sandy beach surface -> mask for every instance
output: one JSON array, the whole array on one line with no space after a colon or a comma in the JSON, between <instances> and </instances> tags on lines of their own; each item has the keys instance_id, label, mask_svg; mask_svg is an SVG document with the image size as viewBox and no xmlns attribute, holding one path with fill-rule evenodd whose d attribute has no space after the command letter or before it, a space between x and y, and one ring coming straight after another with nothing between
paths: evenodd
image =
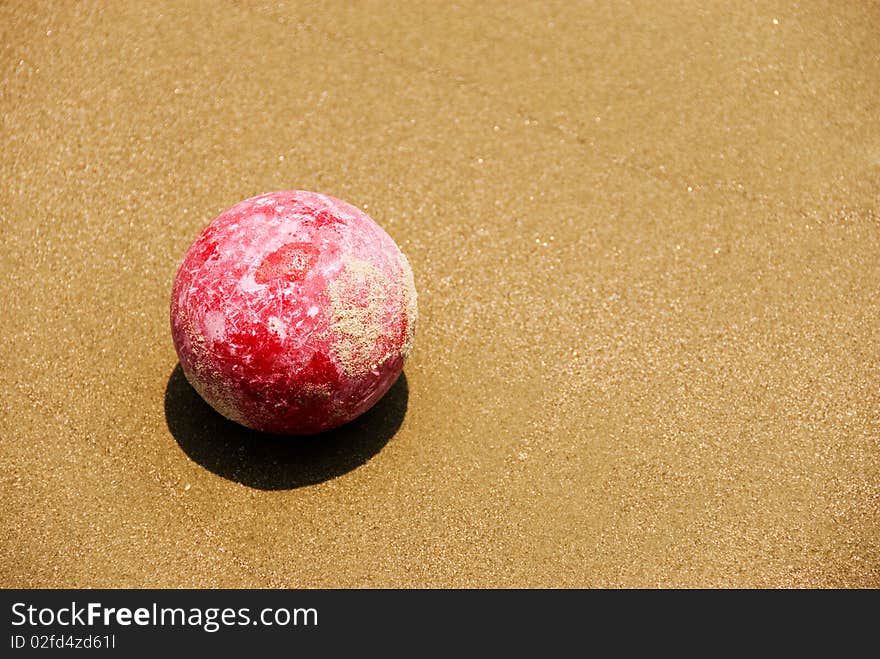
<instances>
[{"instance_id":1,"label":"sandy beach surface","mask_svg":"<svg viewBox=\"0 0 880 659\"><path fill-rule=\"evenodd\" d=\"M880 5L866 2L553 2L530 3L242 2L1 3L0 8L0 383L0 496L0 586L21 587L880 587ZM326 437L287 441L257 436L218 417L187 385L178 368L167 319L171 282L185 250L210 218L241 199L278 188L315 190L348 200L365 210L393 236L412 264L419 293L420 325L405 376L368 416Z\"/></svg>"}]
</instances>

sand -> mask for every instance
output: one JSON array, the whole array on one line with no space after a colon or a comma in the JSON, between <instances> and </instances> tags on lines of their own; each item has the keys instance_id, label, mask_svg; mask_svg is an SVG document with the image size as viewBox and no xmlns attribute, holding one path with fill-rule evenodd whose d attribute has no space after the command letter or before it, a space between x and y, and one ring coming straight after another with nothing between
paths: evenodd
<instances>
[{"instance_id":1,"label":"sand","mask_svg":"<svg viewBox=\"0 0 880 659\"><path fill-rule=\"evenodd\" d=\"M879 587L880 566L880 7L870 3L553 3L224 2L4 3L0 8L0 218L2 495L0 585L8 587ZM321 441L272 442L219 419L186 385L177 367L167 319L171 281L186 249L209 219L241 199L275 189L314 189L360 205L394 237L411 262L419 295L419 327L405 377L367 417Z\"/></svg>"}]
</instances>

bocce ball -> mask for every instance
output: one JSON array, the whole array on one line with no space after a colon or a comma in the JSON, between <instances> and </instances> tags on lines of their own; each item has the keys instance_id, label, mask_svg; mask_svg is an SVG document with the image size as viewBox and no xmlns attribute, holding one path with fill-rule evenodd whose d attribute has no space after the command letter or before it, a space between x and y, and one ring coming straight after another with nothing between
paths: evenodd
<instances>
[{"instance_id":1,"label":"bocce ball","mask_svg":"<svg viewBox=\"0 0 880 659\"><path fill-rule=\"evenodd\" d=\"M356 418L376 403L398 378L412 345L417 317L417 300L411 268L392 238L363 211L337 198L306 191L273 192L242 201L211 221L186 253L175 278L171 299L171 331L180 364L189 384L220 414L251 429L278 434L310 434L329 430Z\"/></svg>"}]
</instances>

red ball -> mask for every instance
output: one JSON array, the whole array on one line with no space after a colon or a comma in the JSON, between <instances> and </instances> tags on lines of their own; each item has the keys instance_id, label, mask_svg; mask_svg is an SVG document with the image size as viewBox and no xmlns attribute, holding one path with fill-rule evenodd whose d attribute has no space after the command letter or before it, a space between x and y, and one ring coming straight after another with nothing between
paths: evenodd
<instances>
[{"instance_id":1,"label":"red ball","mask_svg":"<svg viewBox=\"0 0 880 659\"><path fill-rule=\"evenodd\" d=\"M354 419L375 404L397 379L412 345L417 316L416 293L409 263L389 235L362 211L341 200L308 191L271 192L239 203L213 220L186 253L172 286L170 330L184 375L197 392L221 415L255 430L281 434L309 434L328 430Z\"/></svg>"}]
</instances>

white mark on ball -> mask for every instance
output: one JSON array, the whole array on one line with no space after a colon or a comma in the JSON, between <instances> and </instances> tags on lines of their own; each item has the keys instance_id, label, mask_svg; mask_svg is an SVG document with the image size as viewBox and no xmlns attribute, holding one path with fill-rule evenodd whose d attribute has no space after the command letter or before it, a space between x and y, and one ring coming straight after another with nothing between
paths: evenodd
<instances>
[{"instance_id":1,"label":"white mark on ball","mask_svg":"<svg viewBox=\"0 0 880 659\"><path fill-rule=\"evenodd\" d=\"M214 341L225 339L226 325L224 315L218 311L210 311L205 315L203 323L204 325L204 333L207 339Z\"/></svg>"},{"instance_id":2,"label":"white mark on ball","mask_svg":"<svg viewBox=\"0 0 880 659\"><path fill-rule=\"evenodd\" d=\"M286 337L286 333L284 329L284 325L282 321L278 318L273 316L268 319L268 326L269 330L279 336L282 340Z\"/></svg>"}]
</instances>

